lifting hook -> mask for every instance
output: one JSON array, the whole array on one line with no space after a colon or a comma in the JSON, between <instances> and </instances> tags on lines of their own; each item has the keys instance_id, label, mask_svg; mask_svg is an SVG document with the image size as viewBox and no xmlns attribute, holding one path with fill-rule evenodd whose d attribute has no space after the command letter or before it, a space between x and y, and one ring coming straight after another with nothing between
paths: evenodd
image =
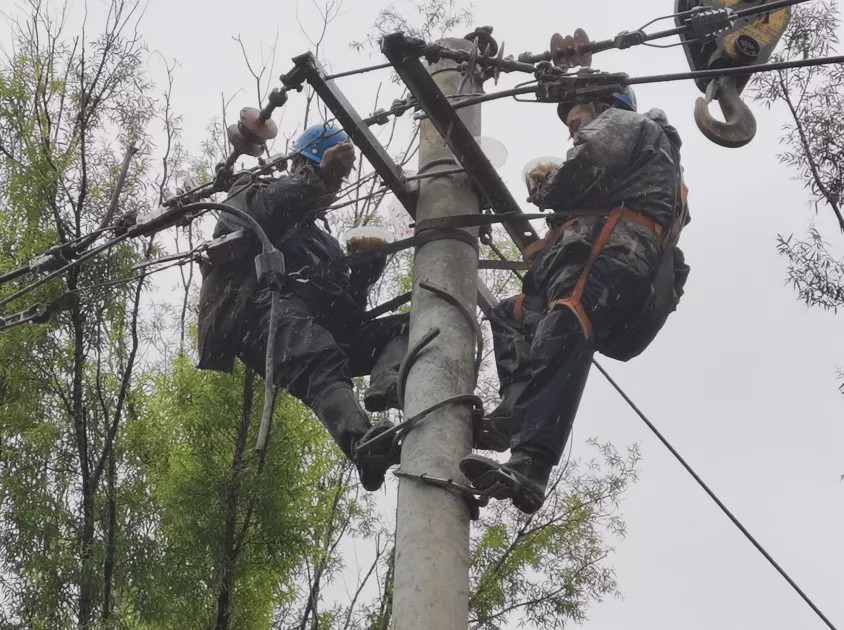
<instances>
[{"instance_id":1,"label":"lifting hook","mask_svg":"<svg viewBox=\"0 0 844 630\"><path fill-rule=\"evenodd\" d=\"M737 148L746 145L754 138L756 131L756 120L750 108L741 99L736 84L736 77L722 77L713 80L708 84L705 97L700 97L696 100L694 117L698 127L705 137L718 145L730 148ZM724 117L724 121L717 120L709 113L709 105L712 100L717 100Z\"/></svg>"}]
</instances>

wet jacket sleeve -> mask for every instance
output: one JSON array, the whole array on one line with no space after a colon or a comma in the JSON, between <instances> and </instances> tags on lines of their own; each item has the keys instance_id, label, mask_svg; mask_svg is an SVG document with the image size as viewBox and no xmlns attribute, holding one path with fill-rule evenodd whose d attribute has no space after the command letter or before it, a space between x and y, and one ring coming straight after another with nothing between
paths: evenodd
<instances>
[{"instance_id":1,"label":"wet jacket sleeve","mask_svg":"<svg viewBox=\"0 0 844 630\"><path fill-rule=\"evenodd\" d=\"M296 175L285 175L265 185L251 187L246 193L247 197L246 209L262 226L272 237L281 234L305 218L307 214L329 206L335 196L330 194L320 174L318 169L308 166Z\"/></svg>"},{"instance_id":2,"label":"wet jacket sleeve","mask_svg":"<svg viewBox=\"0 0 844 630\"><path fill-rule=\"evenodd\" d=\"M368 293L370 289L377 281L381 276L386 266L386 257L361 264L350 266L350 294L357 305L362 309L366 309Z\"/></svg>"},{"instance_id":3,"label":"wet jacket sleeve","mask_svg":"<svg viewBox=\"0 0 844 630\"><path fill-rule=\"evenodd\" d=\"M609 180L623 177L627 168L634 160L642 127L650 122L642 115L618 109L609 109L580 131L580 142L569 152L567 159L560 168L550 174L545 183L535 195L536 204L542 207L561 210L578 208L581 201L606 187Z\"/></svg>"}]
</instances>

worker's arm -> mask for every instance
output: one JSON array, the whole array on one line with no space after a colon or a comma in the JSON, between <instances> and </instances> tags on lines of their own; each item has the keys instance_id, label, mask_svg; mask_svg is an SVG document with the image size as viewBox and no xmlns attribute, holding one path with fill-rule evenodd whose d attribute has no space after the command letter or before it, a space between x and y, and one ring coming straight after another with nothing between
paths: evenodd
<instances>
[{"instance_id":1,"label":"worker's arm","mask_svg":"<svg viewBox=\"0 0 844 630\"><path fill-rule=\"evenodd\" d=\"M549 174L544 183L533 195L533 201L542 207L561 210L577 208L579 201L594 190L599 190L609 178L616 177L632 164L636 154L642 126L651 122L638 114L618 109L609 109L580 131L580 141L569 153L567 160L555 171Z\"/></svg>"},{"instance_id":2,"label":"worker's arm","mask_svg":"<svg viewBox=\"0 0 844 630\"><path fill-rule=\"evenodd\" d=\"M317 167L308 165L295 175L285 175L266 185L251 186L246 193L246 209L272 237L280 234L303 219L306 214L317 211L328 206L334 199Z\"/></svg>"},{"instance_id":3,"label":"worker's arm","mask_svg":"<svg viewBox=\"0 0 844 630\"><path fill-rule=\"evenodd\" d=\"M369 291L372 286L376 283L383 273L386 267L387 260L386 256L381 258L361 264L353 265L350 268L350 293L354 301L360 308L365 310Z\"/></svg>"},{"instance_id":4,"label":"worker's arm","mask_svg":"<svg viewBox=\"0 0 844 630\"><path fill-rule=\"evenodd\" d=\"M321 166L309 163L299 173L283 176L265 186L253 186L247 192L247 211L272 235L279 235L310 215L314 216L321 210L329 206L334 200L343 180L350 172L355 160L354 147L347 142L326 150Z\"/></svg>"}]
</instances>

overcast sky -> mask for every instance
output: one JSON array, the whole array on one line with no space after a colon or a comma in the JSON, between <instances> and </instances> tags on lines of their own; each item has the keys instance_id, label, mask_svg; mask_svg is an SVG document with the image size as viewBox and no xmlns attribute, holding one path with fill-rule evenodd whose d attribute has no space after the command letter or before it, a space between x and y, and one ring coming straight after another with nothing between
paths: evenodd
<instances>
[{"instance_id":1,"label":"overcast sky","mask_svg":"<svg viewBox=\"0 0 844 630\"><path fill-rule=\"evenodd\" d=\"M656 342L642 357L626 365L604 359L604 364L693 466L839 627L844 627L844 455L844 398L837 392L836 367L844 364L840 317L804 308L785 284L785 261L775 253L777 233L803 235L814 220L840 253L844 247L824 207L817 218L800 183L778 161L780 127L788 120L783 108L766 111L755 106L759 131L754 143L740 150L723 149L710 143L697 130L691 117L697 88L688 82L637 87L640 108L661 107L680 131L693 221L680 240L692 271L682 303ZM592 435L620 446L639 442L643 456L640 478L622 503L629 530L613 559L624 597L595 606L586 625L591 629L708 630L712 628L821 629L822 623L737 531L596 371L591 377L574 431L574 455L592 456L585 440ZM184 115L185 145L197 148L210 119L219 112L220 95L245 91L233 101L232 111L255 103L254 88L232 36L241 34L253 56L269 49L278 32L277 73L290 68L289 58L310 48L296 22L296 1L233 3L214 0L149 0L141 31L153 51L178 62L173 108ZM592 0L588 2L482 0L474 9L476 25L491 25L510 53L545 50L553 30L567 34L582 26L594 40L607 38L673 11L673 0ZM569 141L552 108L504 100L484 107L484 132L506 144L510 159L500 172L519 200L524 198L520 170L533 156L565 154ZM382 1L347 0L321 55L338 71L383 60L377 52L354 53L347 42L364 37ZM636 75L688 70L680 48L661 50L640 48L597 55L593 67ZM340 85L361 113L368 114L381 75L346 79ZM317 26L311 3L298 2L298 14L306 29ZM161 81L162 57L150 54L149 71ZM14 14L18 0L0 0L0 7ZM384 103L389 105L396 87L386 85ZM524 79L503 76L499 89ZM295 104L282 125L294 126ZM92 17L104 0L89 0ZM668 20L651 28L671 28Z\"/></svg>"}]
</instances>

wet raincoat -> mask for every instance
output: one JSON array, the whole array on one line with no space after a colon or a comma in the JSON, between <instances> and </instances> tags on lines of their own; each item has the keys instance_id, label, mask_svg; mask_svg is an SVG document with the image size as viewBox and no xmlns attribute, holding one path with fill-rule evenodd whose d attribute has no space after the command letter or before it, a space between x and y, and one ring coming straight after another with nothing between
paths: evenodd
<instances>
[{"instance_id":1,"label":"wet raincoat","mask_svg":"<svg viewBox=\"0 0 844 630\"><path fill-rule=\"evenodd\" d=\"M277 383L309 405L330 385L340 382L351 383L351 377L369 374L381 352L390 340L406 334L408 319L402 315L369 320L364 317L368 289L382 273L385 263L384 259L353 268L339 268L306 282L285 280L276 345L275 370ZM260 251L256 242L239 260L213 265L204 275L200 296L198 330L199 368L230 371L237 356L260 374L264 373L265 353L270 307L269 289L258 286L254 268L254 256ZM334 199L316 167L306 166L300 173L266 181L254 181L247 175L238 180L229 192L226 202L247 212L258 221L276 247L283 253L287 273L336 261L346 255L339 242L317 224L319 210L328 206ZM246 227L237 217L223 214L214 229L215 237Z\"/></svg>"},{"instance_id":2,"label":"wet raincoat","mask_svg":"<svg viewBox=\"0 0 844 630\"><path fill-rule=\"evenodd\" d=\"M522 295L501 302L490 317L494 337L497 366L502 389L513 383L528 383L513 407L513 419L520 432L513 439L512 448L530 452L553 464L559 462L574 419L595 350L613 355L614 350L631 342L630 333L653 294L658 271L667 269L673 301L671 311L682 293L688 270L681 251L671 246L670 257L666 258L667 238L678 231L688 220L685 208L679 150L682 140L659 109L643 114L610 108L581 130L579 140L559 169L551 173L534 197L537 204L554 212L547 221L552 228L530 257ZM614 226L603 249L594 247L609 220L611 210L628 213ZM580 283L583 294L578 301L586 320L567 304ZM638 344L632 354L638 353L650 342L650 337ZM651 332L655 334L664 319Z\"/></svg>"}]
</instances>

